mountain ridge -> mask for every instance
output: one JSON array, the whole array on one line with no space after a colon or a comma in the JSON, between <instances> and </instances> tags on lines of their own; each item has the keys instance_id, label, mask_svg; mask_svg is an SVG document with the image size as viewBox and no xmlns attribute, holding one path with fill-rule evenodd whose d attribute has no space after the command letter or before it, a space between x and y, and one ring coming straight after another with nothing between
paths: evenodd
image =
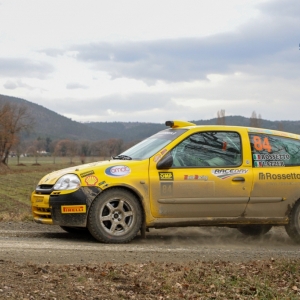
<instances>
[{"instance_id":1,"label":"mountain ridge","mask_svg":"<svg viewBox=\"0 0 300 300\"><path fill-rule=\"evenodd\" d=\"M165 124L157 123L129 122L95 122L81 123L70 119L42 106L20 98L2 95L0 93L0 104L4 102L8 102L27 106L33 117L35 124L32 133L28 136L23 137L24 139L33 140L39 137L44 138L50 137L53 140L67 139L76 140L91 140L89 141L105 140L113 138L117 139L121 139L126 142L132 142L141 140L165 128ZM261 119L260 122L262 128L277 130L283 127L283 131L300 134L300 121L273 121ZM226 125L246 126L250 126L250 118L239 116L225 116ZM213 118L208 120L193 120L189 121L199 125L208 125L217 124L217 118Z\"/></svg>"}]
</instances>

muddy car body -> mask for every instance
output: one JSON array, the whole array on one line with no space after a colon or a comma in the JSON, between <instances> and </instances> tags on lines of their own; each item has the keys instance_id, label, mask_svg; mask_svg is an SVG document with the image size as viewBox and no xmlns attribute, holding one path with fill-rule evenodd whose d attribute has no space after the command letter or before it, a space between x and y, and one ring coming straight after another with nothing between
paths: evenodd
<instances>
[{"instance_id":1,"label":"muddy car body","mask_svg":"<svg viewBox=\"0 0 300 300\"><path fill-rule=\"evenodd\" d=\"M226 226L235 227L243 233L249 235L258 235L266 233L273 226L285 226L288 234L295 242L300 242L300 135L263 129L233 126L197 126L189 122L177 121L169 121L165 124L170 127L152 136L110 160L80 165L50 173L41 179L31 197L34 220L39 223L60 225L69 232L86 227L98 241L109 243L124 243L133 239L140 230L144 236L147 229L183 226Z\"/></svg>"}]
</instances>

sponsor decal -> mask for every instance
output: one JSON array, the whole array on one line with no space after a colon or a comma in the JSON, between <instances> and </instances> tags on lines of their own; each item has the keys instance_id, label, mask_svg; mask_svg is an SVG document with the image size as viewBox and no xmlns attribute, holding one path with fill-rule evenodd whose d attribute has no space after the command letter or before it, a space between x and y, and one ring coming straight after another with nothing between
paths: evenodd
<instances>
[{"instance_id":1,"label":"sponsor decal","mask_svg":"<svg viewBox=\"0 0 300 300\"><path fill-rule=\"evenodd\" d=\"M289 180L293 179L300 180L300 174L294 173L285 174L281 174L263 173L259 173L259 180Z\"/></svg>"},{"instance_id":2,"label":"sponsor decal","mask_svg":"<svg viewBox=\"0 0 300 300\"><path fill-rule=\"evenodd\" d=\"M153 160L156 164L158 162L167 151L167 149L163 149L160 153L155 156L154 156Z\"/></svg>"},{"instance_id":3,"label":"sponsor decal","mask_svg":"<svg viewBox=\"0 0 300 300\"><path fill-rule=\"evenodd\" d=\"M90 171L88 171L80 174L81 177L84 177L94 174L94 171L92 170Z\"/></svg>"},{"instance_id":4,"label":"sponsor decal","mask_svg":"<svg viewBox=\"0 0 300 300\"><path fill-rule=\"evenodd\" d=\"M267 129L266 129L250 128L252 127L248 128L248 131L251 132L261 133L268 134L272 134L276 131L274 131Z\"/></svg>"},{"instance_id":5,"label":"sponsor decal","mask_svg":"<svg viewBox=\"0 0 300 300\"><path fill-rule=\"evenodd\" d=\"M162 156L163 155L167 152L167 149L164 149L160 152Z\"/></svg>"},{"instance_id":6,"label":"sponsor decal","mask_svg":"<svg viewBox=\"0 0 300 300\"><path fill-rule=\"evenodd\" d=\"M233 176L238 175L243 175L247 173L248 171L248 169L216 169L211 171L211 173L215 176L221 179L226 179Z\"/></svg>"},{"instance_id":7,"label":"sponsor decal","mask_svg":"<svg viewBox=\"0 0 300 300\"><path fill-rule=\"evenodd\" d=\"M98 182L98 178L96 176L92 175L88 176L85 178L85 180L86 184L89 185L94 185Z\"/></svg>"},{"instance_id":8,"label":"sponsor decal","mask_svg":"<svg viewBox=\"0 0 300 300\"><path fill-rule=\"evenodd\" d=\"M208 176L198 175L184 175L184 180L201 180L206 181L208 180Z\"/></svg>"},{"instance_id":9,"label":"sponsor decal","mask_svg":"<svg viewBox=\"0 0 300 300\"><path fill-rule=\"evenodd\" d=\"M156 135L175 135L176 133L177 132L163 131L161 132L160 132Z\"/></svg>"},{"instance_id":10,"label":"sponsor decal","mask_svg":"<svg viewBox=\"0 0 300 300\"><path fill-rule=\"evenodd\" d=\"M281 166L285 166L285 164L283 160L288 160L290 159L290 155L288 154L254 154L253 156L254 162L254 166L257 167L264 167Z\"/></svg>"},{"instance_id":11,"label":"sponsor decal","mask_svg":"<svg viewBox=\"0 0 300 300\"><path fill-rule=\"evenodd\" d=\"M285 166L284 162L282 161L255 161L254 164L255 167L264 167L281 166Z\"/></svg>"},{"instance_id":12,"label":"sponsor decal","mask_svg":"<svg viewBox=\"0 0 300 300\"><path fill-rule=\"evenodd\" d=\"M300 139L300 135L284 132L280 131L264 129L252 128L248 128L248 130L249 132L265 134L269 134L276 135L280 136L293 138L298 139Z\"/></svg>"},{"instance_id":13,"label":"sponsor decal","mask_svg":"<svg viewBox=\"0 0 300 300\"><path fill-rule=\"evenodd\" d=\"M62 214L75 213L86 213L86 205L64 205L66 206L61 206L61 212Z\"/></svg>"},{"instance_id":14,"label":"sponsor decal","mask_svg":"<svg viewBox=\"0 0 300 300\"><path fill-rule=\"evenodd\" d=\"M156 163L161 159L162 155L160 154L156 154L158 155L154 156L153 161Z\"/></svg>"},{"instance_id":15,"label":"sponsor decal","mask_svg":"<svg viewBox=\"0 0 300 300\"><path fill-rule=\"evenodd\" d=\"M103 181L98 184L100 186L106 183L106 181Z\"/></svg>"},{"instance_id":16,"label":"sponsor decal","mask_svg":"<svg viewBox=\"0 0 300 300\"><path fill-rule=\"evenodd\" d=\"M108 168L105 170L105 174L112 177L118 177L127 176L131 172L130 168L124 165L116 165L118 166L113 166Z\"/></svg>"},{"instance_id":17,"label":"sponsor decal","mask_svg":"<svg viewBox=\"0 0 300 300\"><path fill-rule=\"evenodd\" d=\"M274 160L288 160L290 159L290 155L288 154L254 154L253 156L254 160L269 160L273 161Z\"/></svg>"},{"instance_id":18,"label":"sponsor decal","mask_svg":"<svg viewBox=\"0 0 300 300\"><path fill-rule=\"evenodd\" d=\"M171 172L159 172L159 179L162 181L168 180L173 181L173 173Z\"/></svg>"},{"instance_id":19,"label":"sponsor decal","mask_svg":"<svg viewBox=\"0 0 300 300\"><path fill-rule=\"evenodd\" d=\"M43 196L34 196L34 199L36 203L41 202L43 202L44 198Z\"/></svg>"}]
</instances>

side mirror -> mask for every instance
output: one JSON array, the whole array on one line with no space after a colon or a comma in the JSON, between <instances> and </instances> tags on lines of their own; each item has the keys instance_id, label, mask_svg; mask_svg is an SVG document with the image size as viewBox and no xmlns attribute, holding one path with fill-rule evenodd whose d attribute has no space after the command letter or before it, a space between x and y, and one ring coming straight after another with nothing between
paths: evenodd
<instances>
[{"instance_id":1,"label":"side mirror","mask_svg":"<svg viewBox=\"0 0 300 300\"><path fill-rule=\"evenodd\" d=\"M173 158L171 154L169 153L171 152L167 153L157 164L156 167L158 170L167 169L171 168L173 164Z\"/></svg>"}]
</instances>

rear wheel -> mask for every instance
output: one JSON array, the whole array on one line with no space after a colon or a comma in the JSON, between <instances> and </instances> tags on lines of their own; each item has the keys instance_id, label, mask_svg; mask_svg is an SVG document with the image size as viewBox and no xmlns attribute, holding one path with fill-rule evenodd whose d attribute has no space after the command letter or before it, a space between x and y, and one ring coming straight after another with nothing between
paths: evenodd
<instances>
[{"instance_id":1,"label":"rear wheel","mask_svg":"<svg viewBox=\"0 0 300 300\"><path fill-rule=\"evenodd\" d=\"M250 236L260 236L266 234L272 227L272 225L258 225L254 224L256 225L249 225L241 226L237 228L239 231L245 235Z\"/></svg>"},{"instance_id":2,"label":"rear wheel","mask_svg":"<svg viewBox=\"0 0 300 300\"><path fill-rule=\"evenodd\" d=\"M131 241L137 234L141 227L142 221L142 212L140 204L136 196L127 190L120 188L116 188L104 192L99 195L92 204L90 210L88 218L88 228L90 232L98 241L108 243L125 243Z\"/></svg>"},{"instance_id":3,"label":"rear wheel","mask_svg":"<svg viewBox=\"0 0 300 300\"><path fill-rule=\"evenodd\" d=\"M287 233L296 243L300 243L300 200L297 200L299 201L295 204L290 213L289 220L289 222L285 227Z\"/></svg>"}]
</instances>

